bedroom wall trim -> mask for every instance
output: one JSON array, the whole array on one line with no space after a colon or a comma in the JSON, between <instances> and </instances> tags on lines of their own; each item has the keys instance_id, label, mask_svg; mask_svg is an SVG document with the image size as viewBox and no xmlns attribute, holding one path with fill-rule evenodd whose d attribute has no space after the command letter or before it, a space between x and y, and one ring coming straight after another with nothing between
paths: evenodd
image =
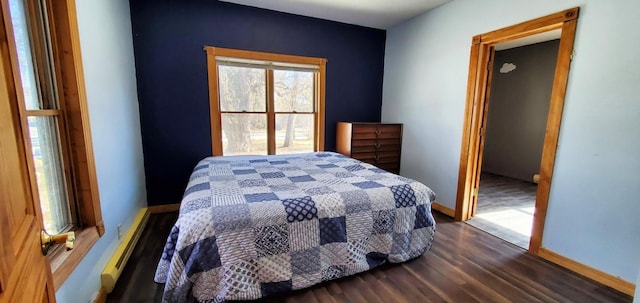
<instances>
[{"instance_id":1,"label":"bedroom wall trim","mask_svg":"<svg viewBox=\"0 0 640 303\"><path fill-rule=\"evenodd\" d=\"M432 209L437 211L450 217L453 218L455 217L455 210L448 207L435 201L431 204Z\"/></svg>"},{"instance_id":2,"label":"bedroom wall trim","mask_svg":"<svg viewBox=\"0 0 640 303\"><path fill-rule=\"evenodd\" d=\"M102 287L101 287L93 298L91 302L89 303L105 303L107 299L107 294L106 290Z\"/></svg>"},{"instance_id":3,"label":"bedroom wall trim","mask_svg":"<svg viewBox=\"0 0 640 303\"><path fill-rule=\"evenodd\" d=\"M628 295L633 296L637 285L634 284L591 267L551 251L543 247L540 247L538 253L539 256L544 259L559 265L577 273L615 289Z\"/></svg>"},{"instance_id":4,"label":"bedroom wall trim","mask_svg":"<svg viewBox=\"0 0 640 303\"><path fill-rule=\"evenodd\" d=\"M157 214L171 212L178 212L180 208L181 203L175 203L177 204L157 205L153 206L149 206L148 209L151 214Z\"/></svg>"},{"instance_id":5,"label":"bedroom wall trim","mask_svg":"<svg viewBox=\"0 0 640 303\"><path fill-rule=\"evenodd\" d=\"M552 30L561 29L561 35L546 127L540 170L540 179L536 196L535 212L532 233L529 250L532 254L537 255L542 242L545 221L557 145L572 52L577 23L579 8L575 7L553 14L476 36L472 38L467 96L463 129L455 215L456 221L466 221L475 213L482 160L483 138L486 121L491 80L491 67L495 44L520 38Z\"/></svg>"}]
</instances>

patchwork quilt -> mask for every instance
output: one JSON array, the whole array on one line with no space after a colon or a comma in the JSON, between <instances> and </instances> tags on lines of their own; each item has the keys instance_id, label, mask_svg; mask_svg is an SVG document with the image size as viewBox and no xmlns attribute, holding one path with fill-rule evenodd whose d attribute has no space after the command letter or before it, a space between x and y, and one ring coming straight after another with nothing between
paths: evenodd
<instances>
[{"instance_id":1,"label":"patchwork quilt","mask_svg":"<svg viewBox=\"0 0 640 303\"><path fill-rule=\"evenodd\" d=\"M192 173L182 201L179 216L169 235L155 274L155 282L165 283L163 302L222 302L228 300L251 300L281 292L304 288L322 282L365 271L387 262L398 263L418 257L430 249L434 238L435 222L431 213L431 203L435 198L435 192L420 182L387 172L368 164L331 152L275 156L250 156L208 157L199 162Z\"/></svg>"}]
</instances>

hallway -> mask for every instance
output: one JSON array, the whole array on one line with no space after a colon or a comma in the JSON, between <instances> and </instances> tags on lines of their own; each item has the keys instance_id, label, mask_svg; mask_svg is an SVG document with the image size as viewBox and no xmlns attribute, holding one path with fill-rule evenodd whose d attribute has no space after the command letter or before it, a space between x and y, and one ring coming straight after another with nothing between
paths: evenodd
<instances>
[{"instance_id":1,"label":"hallway","mask_svg":"<svg viewBox=\"0 0 640 303\"><path fill-rule=\"evenodd\" d=\"M533 219L537 186L536 184L506 177L482 172L478 196L478 203L476 215L471 219L465 222L471 225L523 248L528 249Z\"/></svg>"}]
</instances>

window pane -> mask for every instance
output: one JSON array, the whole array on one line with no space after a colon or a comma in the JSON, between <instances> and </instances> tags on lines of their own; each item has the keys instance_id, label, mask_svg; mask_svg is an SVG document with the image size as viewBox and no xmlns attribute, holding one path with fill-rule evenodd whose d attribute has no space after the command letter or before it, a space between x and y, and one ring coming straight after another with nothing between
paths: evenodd
<instances>
[{"instance_id":1,"label":"window pane","mask_svg":"<svg viewBox=\"0 0 640 303\"><path fill-rule=\"evenodd\" d=\"M286 154L308 152L314 152L314 138L315 134L314 129L314 114L276 114L276 154Z\"/></svg>"},{"instance_id":2,"label":"window pane","mask_svg":"<svg viewBox=\"0 0 640 303\"><path fill-rule=\"evenodd\" d=\"M222 133L223 155L267 155L267 131L266 114L226 114L222 113Z\"/></svg>"},{"instance_id":3,"label":"window pane","mask_svg":"<svg viewBox=\"0 0 640 303\"><path fill-rule=\"evenodd\" d=\"M10 12L16 44L20 74L25 100L26 109L31 110L42 109L39 99L38 87L36 80L35 68L33 63L31 43L30 43L28 27L24 4L22 0L10 0Z\"/></svg>"},{"instance_id":4,"label":"window pane","mask_svg":"<svg viewBox=\"0 0 640 303\"><path fill-rule=\"evenodd\" d=\"M33 116L28 118L29 129L39 194L45 229L48 233L53 234L62 232L72 224L71 216L71 212L69 207L67 189L64 175L60 144L57 117L51 116Z\"/></svg>"},{"instance_id":5,"label":"window pane","mask_svg":"<svg viewBox=\"0 0 640 303\"><path fill-rule=\"evenodd\" d=\"M314 73L310 72L296 71L292 71L274 70L274 88L275 94L274 98L275 112L314 112Z\"/></svg>"},{"instance_id":6,"label":"window pane","mask_svg":"<svg viewBox=\"0 0 640 303\"><path fill-rule=\"evenodd\" d=\"M266 112L266 73L264 69L250 68L230 66L218 66L219 76L219 83L220 105L221 111L232 111L239 112L243 111L252 112Z\"/></svg>"}]
</instances>

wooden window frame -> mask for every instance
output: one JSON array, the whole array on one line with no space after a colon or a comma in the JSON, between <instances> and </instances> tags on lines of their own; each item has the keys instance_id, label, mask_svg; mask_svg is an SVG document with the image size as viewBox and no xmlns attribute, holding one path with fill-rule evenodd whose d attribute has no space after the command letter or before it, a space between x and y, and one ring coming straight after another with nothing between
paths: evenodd
<instances>
[{"instance_id":1,"label":"wooden window frame","mask_svg":"<svg viewBox=\"0 0 640 303\"><path fill-rule=\"evenodd\" d=\"M42 109L27 109L26 102L20 97L18 104L21 119L27 120L32 117L55 117L57 126L61 160L65 187L66 201L69 206L71 221L67 227L59 232L64 232L76 229L80 224L77 213L77 205L72 181L73 162L70 156L71 151L66 118L66 104L62 100L61 92L57 92L55 87L62 87L60 70L50 64L49 52L53 52L54 42L49 45L48 38L45 33L44 16L49 17L50 11L45 12L40 6L41 0L24 1L25 18L28 19L29 35L31 42L32 62L37 69L34 73L42 94L40 98L44 101ZM30 129L23 133L24 141L30 141ZM30 175L32 184L37 184L35 173ZM35 172L35 163L30 158L27 163L33 167ZM32 186L34 195L38 193L37 186ZM53 106L56 100L60 102L57 106ZM31 151L31 147L27 147L27 151ZM51 78L57 82L52 83ZM55 39L52 34L51 40Z\"/></svg>"},{"instance_id":2,"label":"wooden window frame","mask_svg":"<svg viewBox=\"0 0 640 303\"><path fill-rule=\"evenodd\" d=\"M211 121L212 145L212 156L223 156L222 135L222 123L219 96L218 65L216 61L216 56L253 60L312 65L318 66L318 70L315 74L314 78L316 90L314 89L315 98L314 121L314 151L324 151L325 109L325 97L326 59L322 58L288 55L232 49L209 46L205 46L205 50L207 55L207 61L209 88L209 94ZM268 69L266 74L267 80L267 109L265 113L267 116L267 151L270 155L275 154L275 118L273 89L273 81L268 81L273 78L273 71Z\"/></svg>"},{"instance_id":3,"label":"wooden window frame","mask_svg":"<svg viewBox=\"0 0 640 303\"><path fill-rule=\"evenodd\" d=\"M59 288L105 231L101 210L89 119L89 115L84 78L75 0L47 1L53 56L60 106L64 110L60 113L65 124L67 133L65 147L69 149L65 154L71 164L67 167L70 172L72 187L71 196L75 197L75 206L77 211L76 242L74 249L69 251L59 248L54 249L48 256L51 266L55 290ZM4 49L9 51L11 69L15 89L13 102L17 103L21 114L24 118L18 118L26 151L30 151L31 147L26 116L27 112L24 103L14 36L12 26L6 26L8 46ZM25 162L31 185L31 196L35 199L39 198L33 160L25 159L16 159ZM9 1L1 0L4 23L10 24ZM42 225L42 216L41 211L37 209L36 213Z\"/></svg>"}]
</instances>

